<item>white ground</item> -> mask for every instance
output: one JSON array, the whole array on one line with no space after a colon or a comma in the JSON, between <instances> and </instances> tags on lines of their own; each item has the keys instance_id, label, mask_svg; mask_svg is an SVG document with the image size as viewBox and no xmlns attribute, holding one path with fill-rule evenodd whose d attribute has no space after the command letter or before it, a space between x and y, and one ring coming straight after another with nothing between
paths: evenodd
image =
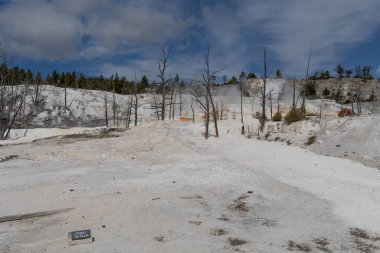
<instances>
[{"instance_id":1,"label":"white ground","mask_svg":"<svg viewBox=\"0 0 380 253\"><path fill-rule=\"evenodd\" d=\"M201 125L176 121L151 122L124 132L117 138L111 138L61 142L53 139L28 144L5 146L0 149L1 156L19 155L18 159L0 163L0 212L1 216L73 207L72 211L47 217L4 223L0 224L0 252L230 252L236 250L248 252L286 252L290 240L300 244L305 243L316 253L318 245L312 241L317 238L327 238L328 248L334 252L358 252L356 240L350 233L350 228L361 228L373 236L380 233L380 171L348 160L330 157L323 157L297 147L290 147L283 143L272 143L245 138L239 134L239 120L221 121L221 137L206 140L200 135ZM92 229L95 243L69 247L66 237L69 230ZM234 210L238 197L246 196L247 211ZM231 237L247 241L243 246L231 246L227 240ZM213 235L214 229L223 229L227 234L218 236ZM370 245L380 246L377 241L363 240Z\"/></svg>"},{"instance_id":2,"label":"white ground","mask_svg":"<svg viewBox=\"0 0 380 253\"><path fill-rule=\"evenodd\" d=\"M283 252L308 248L313 252L375 252L380 250L380 173L379 169L380 117L376 115L341 119L335 118L337 107L331 103L323 106L323 119L302 122L290 125L271 123L272 132L267 141L246 138L240 134L239 101L233 88L219 93L216 99L228 107L227 120L219 121L221 138L204 139L201 134L202 127L198 116L195 124L178 121L152 121L152 114L146 95L139 110L139 125L123 132L112 132L113 138L100 135L102 128L36 129L17 130L12 133L15 140L0 141L0 216L12 215L65 208L75 208L71 211L46 217L0 223L0 252L80 252L230 252L234 251L253 252ZM60 122L68 119L104 120L103 92L69 91L71 103L67 118L62 113L61 90L46 86L48 115L41 114L35 120L38 124L47 118ZM96 241L91 244L68 247L67 232L90 228ZM258 109L257 100L245 98L245 123L255 135L259 123L251 117ZM351 228L360 228L368 234L368 239L350 234ZM189 97L184 96L183 115L190 116ZM304 145L308 137L317 135L317 142L310 146ZM247 244L232 246L228 238L244 240ZM280 101L281 111L286 112L290 105L285 101ZM318 100L307 103L309 108L319 108ZM81 138L74 134L93 134L94 138ZM121 106L125 106L126 98L121 95L118 99ZM218 235L216 229L222 229L226 234ZM327 243L324 247L316 239ZM286 144L287 140L292 142L291 147Z\"/></svg>"}]
</instances>

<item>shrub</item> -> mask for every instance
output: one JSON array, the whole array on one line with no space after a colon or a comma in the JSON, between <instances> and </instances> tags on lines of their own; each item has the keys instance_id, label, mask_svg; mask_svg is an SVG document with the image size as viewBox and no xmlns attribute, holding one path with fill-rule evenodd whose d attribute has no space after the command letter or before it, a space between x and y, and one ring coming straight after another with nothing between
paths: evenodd
<instances>
[{"instance_id":1,"label":"shrub","mask_svg":"<svg viewBox=\"0 0 380 253\"><path fill-rule=\"evenodd\" d=\"M353 116L354 114L351 109L346 108L342 108L338 113L338 117L340 117Z\"/></svg>"},{"instance_id":2,"label":"shrub","mask_svg":"<svg viewBox=\"0 0 380 253\"><path fill-rule=\"evenodd\" d=\"M323 96L327 96L330 95L330 91L327 87L323 90L322 94Z\"/></svg>"},{"instance_id":3,"label":"shrub","mask_svg":"<svg viewBox=\"0 0 380 253\"><path fill-rule=\"evenodd\" d=\"M285 117L286 122L289 124L300 121L304 120L305 118L304 114L301 109L294 107L287 113Z\"/></svg>"},{"instance_id":4,"label":"shrub","mask_svg":"<svg viewBox=\"0 0 380 253\"><path fill-rule=\"evenodd\" d=\"M314 83L308 82L306 85L305 91L305 95L307 96L311 96L316 95L316 88Z\"/></svg>"},{"instance_id":5,"label":"shrub","mask_svg":"<svg viewBox=\"0 0 380 253\"><path fill-rule=\"evenodd\" d=\"M314 144L316 140L316 136L315 135L310 137L309 136L307 143L306 141L305 145L310 145Z\"/></svg>"},{"instance_id":6,"label":"shrub","mask_svg":"<svg viewBox=\"0 0 380 253\"><path fill-rule=\"evenodd\" d=\"M280 112L276 112L272 119L273 121L278 122L282 121L282 114Z\"/></svg>"}]
</instances>

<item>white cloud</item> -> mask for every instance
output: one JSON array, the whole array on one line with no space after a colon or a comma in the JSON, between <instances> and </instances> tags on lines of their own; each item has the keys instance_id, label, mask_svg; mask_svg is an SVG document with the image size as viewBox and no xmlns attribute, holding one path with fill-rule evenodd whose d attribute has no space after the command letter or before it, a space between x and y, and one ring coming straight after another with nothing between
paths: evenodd
<instances>
[{"instance_id":1,"label":"white cloud","mask_svg":"<svg viewBox=\"0 0 380 253\"><path fill-rule=\"evenodd\" d=\"M124 2L116 0L105 1L95 0L77 0L69 3L63 0L36 0L26 1L14 0L0 8L0 34L8 43L15 54L29 58L47 60L71 59L81 56L90 56L95 51L102 48L101 52L117 50L125 42L134 44L136 48L143 44L164 42L177 36L191 25L193 21L186 18L182 18L179 12L173 10L179 6L175 4L170 5L171 12L161 10L161 7L169 4L157 5L156 1L144 0L145 5L137 1ZM82 45L83 36L91 39L90 45Z\"/></svg>"},{"instance_id":2,"label":"white cloud","mask_svg":"<svg viewBox=\"0 0 380 253\"><path fill-rule=\"evenodd\" d=\"M44 58L51 60L63 58L72 58L76 56L81 42L81 36L83 32L82 26L79 20L73 19L69 16L62 13L56 12L52 6L39 4L34 5L29 3L23 3L24 7L18 4L10 4L9 7L3 7L0 11L0 27L2 36L8 43L10 48L14 53L36 59Z\"/></svg>"},{"instance_id":3,"label":"white cloud","mask_svg":"<svg viewBox=\"0 0 380 253\"><path fill-rule=\"evenodd\" d=\"M367 41L376 30L380 22L378 18L378 11L380 7L380 2L376 0L363 1L359 0L327 0L309 1L299 0L281 1L271 0L261 1L241 0L236 2L235 8L221 4L212 8L204 8L204 24L212 36L223 45L224 50L234 53L241 51L239 57L257 57L252 54L252 49L267 46L270 56L281 62L284 72L291 74L299 74L306 71L307 59L310 45L313 44L313 50L311 66L315 69L330 67L338 62L345 49L356 46L361 43Z\"/></svg>"},{"instance_id":4,"label":"white cloud","mask_svg":"<svg viewBox=\"0 0 380 253\"><path fill-rule=\"evenodd\" d=\"M76 0L69 3L65 0L10 0L8 4L0 6L0 36L8 45L14 55L41 60L66 60L83 58L87 59L104 57L109 63L98 66L99 71L107 70L110 74L128 68L128 73L134 75L134 71L155 75L159 49L158 44L165 41L175 43L176 51L172 58L172 71L188 77L198 75L203 70L203 59L206 43L210 43L212 67L216 69L223 66L229 67L220 75L237 75L241 70L261 72L262 66L262 47L267 47L269 61L273 61L279 66L269 65L272 73L278 66L285 75L303 76L306 69L309 47L313 42L313 51L311 63L311 72L324 68L330 68L340 62L346 50L369 40L379 27L380 21L377 17L380 4L379 0L317 0L313 1L295 0L284 1L272 0L251 0L219 1L215 4L204 5L205 1L193 1L191 5L197 5L193 10L201 10L200 13L190 13L186 8L191 4L186 0L130 0L126 1L114 0ZM249 66L256 66L250 70Z\"/></svg>"}]
</instances>

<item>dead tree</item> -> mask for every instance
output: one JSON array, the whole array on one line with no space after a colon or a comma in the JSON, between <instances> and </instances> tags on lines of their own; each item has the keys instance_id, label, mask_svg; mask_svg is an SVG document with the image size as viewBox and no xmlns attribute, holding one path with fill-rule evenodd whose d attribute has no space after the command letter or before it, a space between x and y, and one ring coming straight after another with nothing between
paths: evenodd
<instances>
[{"instance_id":1,"label":"dead tree","mask_svg":"<svg viewBox=\"0 0 380 253\"><path fill-rule=\"evenodd\" d=\"M273 115L273 104L272 97L272 93L269 94L269 99L270 113L270 118L272 121Z\"/></svg>"},{"instance_id":2,"label":"dead tree","mask_svg":"<svg viewBox=\"0 0 380 253\"><path fill-rule=\"evenodd\" d=\"M304 115L305 117L306 115L306 109L305 105L306 99L306 88L308 77L310 65L311 55L312 50L312 46L310 46L308 61L307 69L306 74L305 83L302 89L302 101L301 110Z\"/></svg>"},{"instance_id":3,"label":"dead tree","mask_svg":"<svg viewBox=\"0 0 380 253\"><path fill-rule=\"evenodd\" d=\"M175 94L174 97L172 109L173 110L172 113L172 120L174 120L175 111L175 107L177 98L177 94Z\"/></svg>"},{"instance_id":4,"label":"dead tree","mask_svg":"<svg viewBox=\"0 0 380 253\"><path fill-rule=\"evenodd\" d=\"M220 116L220 121L223 120L223 109L224 105L223 104L223 99L221 102Z\"/></svg>"},{"instance_id":5,"label":"dead tree","mask_svg":"<svg viewBox=\"0 0 380 253\"><path fill-rule=\"evenodd\" d=\"M292 105L292 109L295 109L296 107L295 95L296 93L296 80L294 77L293 84L293 96Z\"/></svg>"},{"instance_id":6,"label":"dead tree","mask_svg":"<svg viewBox=\"0 0 380 253\"><path fill-rule=\"evenodd\" d=\"M245 133L244 125L243 110L243 81L245 77L245 75L243 71L240 75L239 79L240 87L240 98L241 120L242 127L241 128L241 134L244 135Z\"/></svg>"},{"instance_id":7,"label":"dead tree","mask_svg":"<svg viewBox=\"0 0 380 253\"><path fill-rule=\"evenodd\" d=\"M20 113L25 101L28 89L27 90L28 85L18 85L15 87L7 83L6 77L8 70L8 58L7 49L0 41L0 55L1 59L0 68L0 78L1 76L0 85L0 139L5 139L9 138L11 130L14 128L18 114Z\"/></svg>"},{"instance_id":8,"label":"dead tree","mask_svg":"<svg viewBox=\"0 0 380 253\"><path fill-rule=\"evenodd\" d=\"M182 116L182 108L183 104L182 99L182 86L180 82L179 87L179 116Z\"/></svg>"},{"instance_id":9,"label":"dead tree","mask_svg":"<svg viewBox=\"0 0 380 253\"><path fill-rule=\"evenodd\" d=\"M137 81L136 74L135 72L135 79L133 93L133 103L134 121L134 125L137 126L138 120L138 114L139 100L138 87L139 85Z\"/></svg>"},{"instance_id":10,"label":"dead tree","mask_svg":"<svg viewBox=\"0 0 380 253\"><path fill-rule=\"evenodd\" d=\"M210 50L208 45L205 57L205 72L202 76L203 80L203 85L204 85L206 89L206 93L208 94L210 105L211 103L212 115L214 124L215 136L219 137L217 121L218 121L216 110L214 103L212 94L211 90L213 83L214 78L216 74L224 68L218 70L213 72L210 71L210 60L209 58L210 54Z\"/></svg>"},{"instance_id":11,"label":"dead tree","mask_svg":"<svg viewBox=\"0 0 380 253\"><path fill-rule=\"evenodd\" d=\"M160 86L162 94L161 105L160 103L161 109L161 121L165 120L165 113L167 104L166 99L167 87L170 80L170 78L167 78L166 72L168 67L170 67L169 63L168 65L169 53L167 49L166 49L164 45L162 45L161 48L162 58L159 59L158 67L159 71L159 75L158 76L160 80Z\"/></svg>"},{"instance_id":12,"label":"dead tree","mask_svg":"<svg viewBox=\"0 0 380 253\"><path fill-rule=\"evenodd\" d=\"M65 74L65 79L64 94L64 109L66 112L67 106L67 79L66 81L67 74Z\"/></svg>"},{"instance_id":13,"label":"dead tree","mask_svg":"<svg viewBox=\"0 0 380 253\"><path fill-rule=\"evenodd\" d=\"M194 99L192 97L191 101L191 105L192 115L192 121L194 124L195 120L195 116L193 104Z\"/></svg>"},{"instance_id":14,"label":"dead tree","mask_svg":"<svg viewBox=\"0 0 380 253\"><path fill-rule=\"evenodd\" d=\"M169 120L173 120L172 119L174 120L174 114L172 114L172 108L174 107L173 100L175 87L175 83L173 80L171 87L170 103L169 108Z\"/></svg>"},{"instance_id":15,"label":"dead tree","mask_svg":"<svg viewBox=\"0 0 380 253\"><path fill-rule=\"evenodd\" d=\"M131 94L129 97L128 107L127 108L126 123L126 128L130 128L129 127L131 121L131 117L133 104L133 97Z\"/></svg>"},{"instance_id":16,"label":"dead tree","mask_svg":"<svg viewBox=\"0 0 380 253\"><path fill-rule=\"evenodd\" d=\"M107 93L105 90L104 95L104 103L105 117L105 121L107 129L109 127L108 116L108 102Z\"/></svg>"},{"instance_id":17,"label":"dead tree","mask_svg":"<svg viewBox=\"0 0 380 253\"><path fill-rule=\"evenodd\" d=\"M266 103L267 97L269 94L269 93L267 94L266 90L267 72L266 55L266 51L264 47L264 70L263 83L263 87L261 87L261 104L262 110L259 121L260 121L260 130L263 131L267 120L266 115Z\"/></svg>"},{"instance_id":18,"label":"dead tree","mask_svg":"<svg viewBox=\"0 0 380 253\"><path fill-rule=\"evenodd\" d=\"M209 97L207 91L205 90L203 94L200 96L198 96L195 92L191 91L192 97L192 102L191 106L193 113L193 123L194 121L194 116L193 101L197 102L199 105L199 107L202 112L202 117L204 121L205 130L204 135L205 138L208 139L209 135L210 112L210 106ZM203 82L202 85L204 86Z\"/></svg>"},{"instance_id":19,"label":"dead tree","mask_svg":"<svg viewBox=\"0 0 380 253\"><path fill-rule=\"evenodd\" d=\"M153 102L152 109L154 109L157 119L158 120L160 120L160 113L159 106L157 102L157 100L155 94L152 94L153 98Z\"/></svg>"},{"instance_id":20,"label":"dead tree","mask_svg":"<svg viewBox=\"0 0 380 253\"><path fill-rule=\"evenodd\" d=\"M204 90L202 96L199 96L192 92L193 99L200 105L200 108L203 113L205 131L204 135L207 140L209 133L209 125L211 120L214 124L215 136L217 137L219 136L218 129L218 120L216 108L213 99L212 91L212 87L215 75L219 72L223 70L225 67L218 70L212 72L210 69L210 50L208 45L207 49L204 60L205 60L205 67L204 72L202 75L202 80L201 84Z\"/></svg>"},{"instance_id":21,"label":"dead tree","mask_svg":"<svg viewBox=\"0 0 380 253\"><path fill-rule=\"evenodd\" d=\"M111 77L112 91L113 99L113 103L112 107L113 113L113 125L117 124L116 123L116 104L115 89L115 81L112 75Z\"/></svg>"}]
</instances>

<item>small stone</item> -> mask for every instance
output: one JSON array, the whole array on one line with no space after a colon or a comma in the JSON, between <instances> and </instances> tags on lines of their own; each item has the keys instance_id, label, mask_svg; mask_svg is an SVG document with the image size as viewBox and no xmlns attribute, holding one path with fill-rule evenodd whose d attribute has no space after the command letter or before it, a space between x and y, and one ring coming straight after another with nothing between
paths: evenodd
<instances>
[{"instance_id":1,"label":"small stone","mask_svg":"<svg viewBox=\"0 0 380 253\"><path fill-rule=\"evenodd\" d=\"M106 225L102 225L102 228L106 228Z\"/></svg>"},{"instance_id":2,"label":"small stone","mask_svg":"<svg viewBox=\"0 0 380 253\"><path fill-rule=\"evenodd\" d=\"M253 192L254 191L249 191L246 193L252 194Z\"/></svg>"},{"instance_id":3,"label":"small stone","mask_svg":"<svg viewBox=\"0 0 380 253\"><path fill-rule=\"evenodd\" d=\"M175 181L173 181L173 184L177 182Z\"/></svg>"}]
</instances>

